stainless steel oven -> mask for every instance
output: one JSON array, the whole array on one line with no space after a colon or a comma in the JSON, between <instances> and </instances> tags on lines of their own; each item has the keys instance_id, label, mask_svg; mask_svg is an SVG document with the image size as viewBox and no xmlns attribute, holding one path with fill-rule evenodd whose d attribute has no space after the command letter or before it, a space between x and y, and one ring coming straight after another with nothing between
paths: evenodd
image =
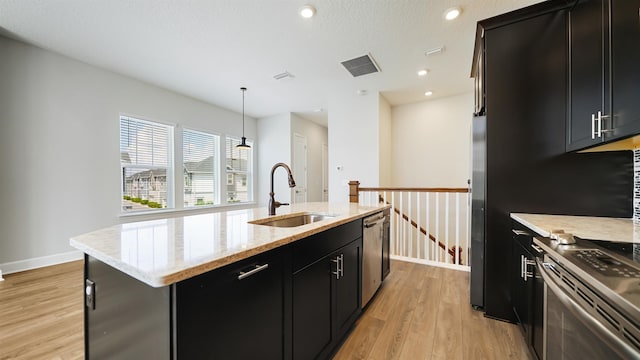
<instances>
[{"instance_id":1,"label":"stainless steel oven","mask_svg":"<svg viewBox=\"0 0 640 360\"><path fill-rule=\"evenodd\" d=\"M535 239L534 242L542 246L546 253L543 259L537 258L538 269L544 281L544 295L545 299L544 320L545 359L640 359L640 334L637 297L640 293L640 268L587 241L579 241L574 245L558 245L547 239Z\"/></svg>"}]
</instances>

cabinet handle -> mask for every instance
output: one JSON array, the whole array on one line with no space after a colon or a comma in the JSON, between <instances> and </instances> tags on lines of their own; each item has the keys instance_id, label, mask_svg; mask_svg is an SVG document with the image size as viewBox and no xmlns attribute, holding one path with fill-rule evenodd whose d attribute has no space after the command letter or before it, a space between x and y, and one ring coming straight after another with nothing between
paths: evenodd
<instances>
[{"instance_id":1,"label":"cabinet handle","mask_svg":"<svg viewBox=\"0 0 640 360\"><path fill-rule=\"evenodd\" d=\"M331 259L331 262L336 263L336 269L335 273L333 270L332 273L334 275L336 275L336 280L339 280L340 278L340 257L338 256L337 255L335 259Z\"/></svg>"},{"instance_id":2,"label":"cabinet handle","mask_svg":"<svg viewBox=\"0 0 640 360\"><path fill-rule=\"evenodd\" d=\"M242 280L268 268L270 264L266 263L268 264L260 265L255 265L255 268L247 272L240 272L237 278L238 280Z\"/></svg>"},{"instance_id":3,"label":"cabinet handle","mask_svg":"<svg viewBox=\"0 0 640 360\"><path fill-rule=\"evenodd\" d=\"M524 278L524 257L525 256L521 255L521 268L520 275L523 280Z\"/></svg>"},{"instance_id":4,"label":"cabinet handle","mask_svg":"<svg viewBox=\"0 0 640 360\"><path fill-rule=\"evenodd\" d=\"M539 253L544 253L544 250L537 245L535 244L531 244L531 247Z\"/></svg>"},{"instance_id":5,"label":"cabinet handle","mask_svg":"<svg viewBox=\"0 0 640 360\"><path fill-rule=\"evenodd\" d=\"M592 116L591 122L592 128L592 139L595 139L596 135L595 127L595 123L596 119L595 118L595 114L591 114Z\"/></svg>"},{"instance_id":6,"label":"cabinet handle","mask_svg":"<svg viewBox=\"0 0 640 360\"><path fill-rule=\"evenodd\" d=\"M526 259L526 257L525 256L524 265L524 278L525 282L526 282L528 278L533 278L533 272L528 271L527 266L532 265L536 266L536 262L535 261Z\"/></svg>"},{"instance_id":7,"label":"cabinet handle","mask_svg":"<svg viewBox=\"0 0 640 360\"><path fill-rule=\"evenodd\" d=\"M336 263L336 270L334 273L332 270L332 274L335 275L337 280L344 276L344 256L345 255L341 254L337 256L336 257L336 258L331 260L331 262Z\"/></svg>"},{"instance_id":8,"label":"cabinet handle","mask_svg":"<svg viewBox=\"0 0 640 360\"><path fill-rule=\"evenodd\" d=\"M599 134L607 132L612 132L613 130L613 125L614 124L610 123L610 128L608 129L604 129L604 127L602 125L602 119L606 119L610 118L610 115L603 115L601 111L598 111L599 132Z\"/></svg>"},{"instance_id":9,"label":"cabinet handle","mask_svg":"<svg viewBox=\"0 0 640 360\"><path fill-rule=\"evenodd\" d=\"M527 232L522 230L512 229L512 231L515 235L520 236L532 236L531 234Z\"/></svg>"}]
</instances>

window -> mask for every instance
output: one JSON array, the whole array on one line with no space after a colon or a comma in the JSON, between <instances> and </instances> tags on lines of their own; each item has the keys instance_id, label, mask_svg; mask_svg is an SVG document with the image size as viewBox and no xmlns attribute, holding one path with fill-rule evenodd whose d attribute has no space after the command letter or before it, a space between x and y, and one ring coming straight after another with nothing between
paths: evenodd
<instances>
[{"instance_id":1,"label":"window","mask_svg":"<svg viewBox=\"0 0 640 360\"><path fill-rule=\"evenodd\" d=\"M252 152L235 147L241 142L239 138L227 137L180 127L176 130L173 126L127 116L120 115L121 208L124 213L133 212L152 211L158 209L174 209L193 208L201 206L239 203L253 201ZM182 149L175 149L176 139L182 139ZM175 176L182 176L183 181L175 182Z\"/></svg>"},{"instance_id":2,"label":"window","mask_svg":"<svg viewBox=\"0 0 640 360\"><path fill-rule=\"evenodd\" d=\"M173 207L171 189L173 169L172 165L173 127L153 122L133 118L125 116L120 116L120 148L122 204L123 211L137 211Z\"/></svg>"},{"instance_id":3,"label":"window","mask_svg":"<svg viewBox=\"0 0 640 360\"><path fill-rule=\"evenodd\" d=\"M252 201L253 200L251 184L252 156L252 150L238 149L237 146L241 141L239 138L227 137L225 146L226 152L227 191L227 202L232 203ZM252 143L248 142L247 143L253 147Z\"/></svg>"},{"instance_id":4,"label":"window","mask_svg":"<svg viewBox=\"0 0 640 360\"><path fill-rule=\"evenodd\" d=\"M193 130L183 129L183 151L184 187L184 207L190 207L204 205L212 205L220 203L219 190L219 155L219 136Z\"/></svg>"}]
</instances>

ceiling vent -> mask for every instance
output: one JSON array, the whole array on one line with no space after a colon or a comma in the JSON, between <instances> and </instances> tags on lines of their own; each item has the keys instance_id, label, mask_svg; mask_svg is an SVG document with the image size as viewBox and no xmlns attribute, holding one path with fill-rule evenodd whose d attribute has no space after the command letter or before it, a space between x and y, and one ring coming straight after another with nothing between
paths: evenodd
<instances>
[{"instance_id":1,"label":"ceiling vent","mask_svg":"<svg viewBox=\"0 0 640 360\"><path fill-rule=\"evenodd\" d=\"M274 79L278 80L287 79L287 78L291 79L295 78L295 76L287 71L284 72L279 74L273 75Z\"/></svg>"},{"instance_id":2,"label":"ceiling vent","mask_svg":"<svg viewBox=\"0 0 640 360\"><path fill-rule=\"evenodd\" d=\"M380 72L380 69L373 58L370 54L367 54L362 56L342 62L341 64L351 73L353 77L356 77L372 73Z\"/></svg>"}]
</instances>

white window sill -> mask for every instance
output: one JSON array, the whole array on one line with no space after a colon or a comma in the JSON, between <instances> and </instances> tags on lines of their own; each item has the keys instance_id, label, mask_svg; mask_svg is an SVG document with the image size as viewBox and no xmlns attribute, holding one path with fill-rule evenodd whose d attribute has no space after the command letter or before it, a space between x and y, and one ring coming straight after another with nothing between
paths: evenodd
<instances>
[{"instance_id":1,"label":"white window sill","mask_svg":"<svg viewBox=\"0 0 640 360\"><path fill-rule=\"evenodd\" d=\"M247 208L251 208L256 207L257 203L254 201L246 202L221 205L207 205L177 209L167 209L134 211L130 212L121 212L117 217L124 218L135 218L139 217L150 218L157 218L177 216L184 216L193 214L224 211L228 209Z\"/></svg>"}]
</instances>

